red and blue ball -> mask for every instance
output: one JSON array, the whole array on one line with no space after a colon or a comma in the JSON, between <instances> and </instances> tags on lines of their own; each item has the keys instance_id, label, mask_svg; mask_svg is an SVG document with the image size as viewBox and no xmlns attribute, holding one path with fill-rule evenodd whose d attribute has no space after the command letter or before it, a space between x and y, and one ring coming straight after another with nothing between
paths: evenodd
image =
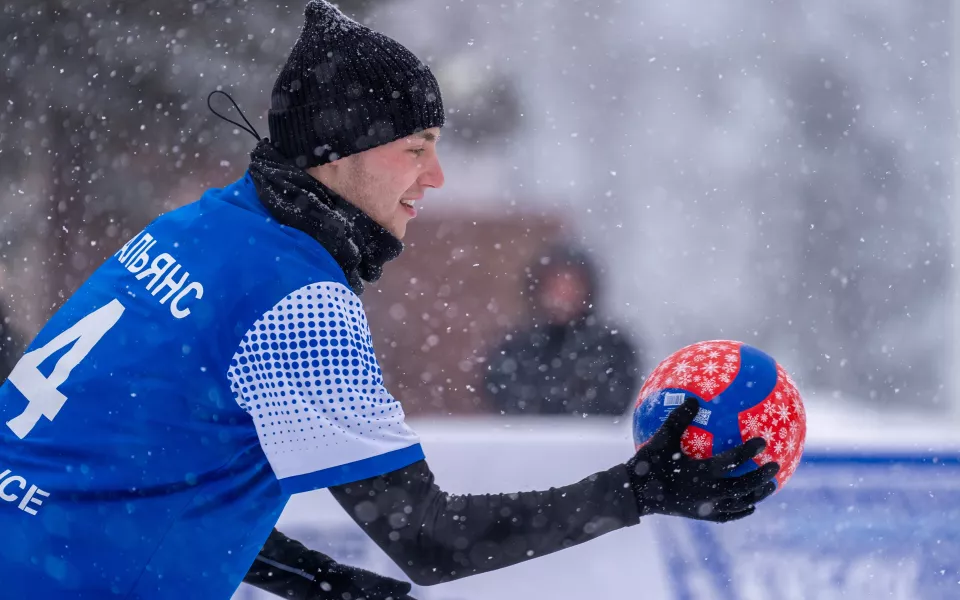
<instances>
[{"instance_id":1,"label":"red and blue ball","mask_svg":"<svg viewBox=\"0 0 960 600\"><path fill-rule=\"evenodd\" d=\"M763 437L768 442L764 452L732 473L739 476L773 460L781 466L776 478L779 489L792 477L801 459L806 435L806 417L803 402L796 386L787 373L773 358L757 348L735 341L718 340L697 343L678 350L659 364L642 387L634 412L633 432L636 448L644 445L686 396L698 398L700 410L694 423L685 430L681 439L682 452L693 458L704 459L733 448L754 437Z\"/></svg>"}]
</instances>

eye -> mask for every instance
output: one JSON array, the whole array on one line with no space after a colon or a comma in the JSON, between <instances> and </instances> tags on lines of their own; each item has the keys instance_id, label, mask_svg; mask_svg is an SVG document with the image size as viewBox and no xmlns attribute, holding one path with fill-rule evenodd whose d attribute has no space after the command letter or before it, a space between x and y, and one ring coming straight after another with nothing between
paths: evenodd
<instances>
[{"instance_id":1,"label":"eye","mask_svg":"<svg viewBox=\"0 0 960 600\"><path fill-rule=\"evenodd\" d=\"M410 152L412 152L415 156L419 157L425 152L425 148L418 148L414 149L411 149Z\"/></svg>"}]
</instances>

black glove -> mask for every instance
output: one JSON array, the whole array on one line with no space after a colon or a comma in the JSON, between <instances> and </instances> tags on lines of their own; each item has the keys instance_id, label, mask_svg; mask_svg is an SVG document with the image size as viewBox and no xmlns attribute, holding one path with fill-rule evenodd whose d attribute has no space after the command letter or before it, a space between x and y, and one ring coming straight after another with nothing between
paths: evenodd
<instances>
[{"instance_id":1,"label":"black glove","mask_svg":"<svg viewBox=\"0 0 960 600\"><path fill-rule=\"evenodd\" d=\"M243 581L260 589L284 598L298 600L415 600L409 595L411 584L380 575L366 570L341 564L321 553L311 550L275 529Z\"/></svg>"},{"instance_id":2,"label":"black glove","mask_svg":"<svg viewBox=\"0 0 960 600\"><path fill-rule=\"evenodd\" d=\"M718 522L733 521L754 513L755 505L773 493L776 487L772 479L779 470L779 464L771 462L754 471L738 477L730 477L729 473L761 453L767 444L763 438L754 438L737 447L705 460L692 459L681 452L681 436L699 412L699 402L694 398L688 397L685 402L674 410L660 428L627 464L631 486L637 500L641 516L654 513Z\"/></svg>"},{"instance_id":3,"label":"black glove","mask_svg":"<svg viewBox=\"0 0 960 600\"><path fill-rule=\"evenodd\" d=\"M366 570L337 563L330 559L328 564L315 575L315 587L318 591L307 598L319 600L333 599L340 600L415 600L407 594L411 591L411 584L380 575Z\"/></svg>"}]
</instances>

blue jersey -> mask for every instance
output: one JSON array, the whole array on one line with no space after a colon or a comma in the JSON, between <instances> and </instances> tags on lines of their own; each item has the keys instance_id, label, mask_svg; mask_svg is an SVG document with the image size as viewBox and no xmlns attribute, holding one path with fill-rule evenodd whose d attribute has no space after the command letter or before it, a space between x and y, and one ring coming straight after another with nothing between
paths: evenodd
<instances>
[{"instance_id":1,"label":"blue jersey","mask_svg":"<svg viewBox=\"0 0 960 600\"><path fill-rule=\"evenodd\" d=\"M103 264L46 324L0 390L0 595L4 598L229 598L238 586L292 494L371 477L404 467L424 458L417 437L406 425L400 404L385 390L361 302L348 286L343 272L326 250L305 233L276 223L261 204L249 175L226 188L208 191L200 200L158 218Z\"/></svg>"}]
</instances>

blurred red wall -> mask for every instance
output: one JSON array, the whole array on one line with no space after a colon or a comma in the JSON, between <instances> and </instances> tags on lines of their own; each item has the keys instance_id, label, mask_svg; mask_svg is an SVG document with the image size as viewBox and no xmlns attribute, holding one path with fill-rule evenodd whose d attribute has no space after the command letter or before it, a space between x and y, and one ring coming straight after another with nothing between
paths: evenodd
<instances>
[{"instance_id":1,"label":"blurred red wall","mask_svg":"<svg viewBox=\"0 0 960 600\"><path fill-rule=\"evenodd\" d=\"M363 300L388 390L403 403L406 414L460 414L492 411L483 393L481 382L484 356L523 316L522 284L520 275L532 259L564 230L559 219L538 215L510 216L419 218L409 224L404 254L386 266L382 279L363 293Z\"/></svg>"}]
</instances>

